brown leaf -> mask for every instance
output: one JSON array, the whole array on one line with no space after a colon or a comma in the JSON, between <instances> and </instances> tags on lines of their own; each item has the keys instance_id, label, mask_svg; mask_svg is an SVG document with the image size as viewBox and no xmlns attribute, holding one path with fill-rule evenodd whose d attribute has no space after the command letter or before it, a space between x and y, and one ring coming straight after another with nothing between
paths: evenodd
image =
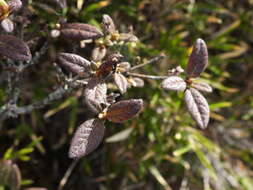
<instances>
[{"instance_id":1,"label":"brown leaf","mask_svg":"<svg viewBox=\"0 0 253 190\"><path fill-rule=\"evenodd\" d=\"M72 139L69 151L69 157L72 158L79 158L88 154L95 150L103 140L105 129L104 125L102 121L98 119L90 119L81 124L76 131Z\"/></svg>"},{"instance_id":2,"label":"brown leaf","mask_svg":"<svg viewBox=\"0 0 253 190\"><path fill-rule=\"evenodd\" d=\"M8 17L10 13L10 8L8 4L3 0L1 0L0 3L0 21Z\"/></svg>"},{"instance_id":3,"label":"brown leaf","mask_svg":"<svg viewBox=\"0 0 253 190\"><path fill-rule=\"evenodd\" d=\"M13 161L9 160L2 160L4 161L0 161L0 185L3 185L9 187L9 189L14 190L19 190L21 185L21 174L19 169L17 165L11 162Z\"/></svg>"},{"instance_id":4,"label":"brown leaf","mask_svg":"<svg viewBox=\"0 0 253 190\"><path fill-rule=\"evenodd\" d=\"M8 18L4 19L1 23L1 25L5 32L9 33L13 32L14 28L14 23Z\"/></svg>"},{"instance_id":5,"label":"brown leaf","mask_svg":"<svg viewBox=\"0 0 253 190\"><path fill-rule=\"evenodd\" d=\"M191 85L191 87L192 87L200 91L210 93L212 92L212 87L206 83L205 82L201 82L197 81L199 82L195 81L197 82L194 81Z\"/></svg>"},{"instance_id":6,"label":"brown leaf","mask_svg":"<svg viewBox=\"0 0 253 190\"><path fill-rule=\"evenodd\" d=\"M103 15L102 24L103 28L105 32L105 33L110 34L112 34L116 31L114 23L112 19L109 15L105 14Z\"/></svg>"},{"instance_id":7,"label":"brown leaf","mask_svg":"<svg viewBox=\"0 0 253 190\"><path fill-rule=\"evenodd\" d=\"M96 62L100 61L105 57L106 53L107 52L105 47L103 46L99 47L97 47L92 50L92 54L91 59Z\"/></svg>"},{"instance_id":8,"label":"brown leaf","mask_svg":"<svg viewBox=\"0 0 253 190\"><path fill-rule=\"evenodd\" d=\"M115 73L114 76L114 81L119 90L121 94L123 94L127 91L127 87L128 83L126 78L125 77L125 76L120 73Z\"/></svg>"},{"instance_id":9,"label":"brown leaf","mask_svg":"<svg viewBox=\"0 0 253 190\"><path fill-rule=\"evenodd\" d=\"M204 71L208 64L208 52L206 44L202 39L197 39L196 43L195 43L191 54L189 59L186 71L188 77L192 77L194 78L198 77L201 73L202 72Z\"/></svg>"},{"instance_id":10,"label":"brown leaf","mask_svg":"<svg viewBox=\"0 0 253 190\"><path fill-rule=\"evenodd\" d=\"M120 60L124 57L122 55L118 53L113 53L115 54L112 54L106 58L106 59L100 66L96 72L96 76L101 76L105 77L110 74L110 73L116 69L117 64L118 64L122 61Z\"/></svg>"},{"instance_id":11,"label":"brown leaf","mask_svg":"<svg viewBox=\"0 0 253 190\"><path fill-rule=\"evenodd\" d=\"M83 77L87 77L90 76L91 72L91 70L90 61L89 61L78 55L70 53L58 53L57 56L57 63L61 66L65 68L66 70L71 72L75 74L77 74Z\"/></svg>"},{"instance_id":12,"label":"brown leaf","mask_svg":"<svg viewBox=\"0 0 253 190\"><path fill-rule=\"evenodd\" d=\"M197 90L193 88L192 88L185 90L185 94L184 99L186 103L188 111L189 111L193 119L197 122L198 126L202 129L205 129L208 125L210 115L209 106L206 100L201 93Z\"/></svg>"},{"instance_id":13,"label":"brown leaf","mask_svg":"<svg viewBox=\"0 0 253 190\"><path fill-rule=\"evenodd\" d=\"M120 101L110 106L107 111L104 117L110 121L113 122L117 123L121 123L134 117L142 110L143 106L143 100L141 99L132 99L130 100L126 100Z\"/></svg>"},{"instance_id":14,"label":"brown leaf","mask_svg":"<svg viewBox=\"0 0 253 190\"><path fill-rule=\"evenodd\" d=\"M9 35L0 35L0 54L9 58L16 61L30 61L31 59L31 53L27 44L20 39L16 38L15 36Z\"/></svg>"},{"instance_id":15,"label":"brown leaf","mask_svg":"<svg viewBox=\"0 0 253 190\"><path fill-rule=\"evenodd\" d=\"M97 114L98 113L102 111L102 104L106 105L105 104L108 102L106 101L107 95L107 87L105 83L100 83L100 80L97 78L93 78L89 80L87 85L84 91L85 101L87 105L91 110L92 111Z\"/></svg>"},{"instance_id":16,"label":"brown leaf","mask_svg":"<svg viewBox=\"0 0 253 190\"><path fill-rule=\"evenodd\" d=\"M168 90L180 91L184 91L186 88L186 82L181 78L177 76L173 76L169 77L162 81L161 86L161 88Z\"/></svg>"},{"instance_id":17,"label":"brown leaf","mask_svg":"<svg viewBox=\"0 0 253 190\"><path fill-rule=\"evenodd\" d=\"M70 40L74 40L78 41L90 39L95 39L99 38L103 36L103 33L97 29L97 28L93 26L88 24L78 23L64 23L66 24L62 24L61 29L61 35L65 38L69 39Z\"/></svg>"}]
</instances>

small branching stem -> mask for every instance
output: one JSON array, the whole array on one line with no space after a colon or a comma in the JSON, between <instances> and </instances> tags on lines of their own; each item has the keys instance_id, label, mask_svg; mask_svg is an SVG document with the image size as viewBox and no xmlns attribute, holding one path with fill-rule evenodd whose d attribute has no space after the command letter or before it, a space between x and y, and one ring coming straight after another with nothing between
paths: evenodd
<instances>
[{"instance_id":1,"label":"small branching stem","mask_svg":"<svg viewBox=\"0 0 253 190\"><path fill-rule=\"evenodd\" d=\"M127 72L127 75L137 77L144 78L148 79L161 80L168 78L168 76L159 76L149 75L141 74L137 73Z\"/></svg>"}]
</instances>

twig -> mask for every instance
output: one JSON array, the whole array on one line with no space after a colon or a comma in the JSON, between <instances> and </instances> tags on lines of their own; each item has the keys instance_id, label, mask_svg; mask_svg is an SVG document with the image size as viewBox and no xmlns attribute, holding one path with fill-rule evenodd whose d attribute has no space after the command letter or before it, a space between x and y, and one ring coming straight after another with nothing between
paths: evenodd
<instances>
[{"instance_id":1,"label":"twig","mask_svg":"<svg viewBox=\"0 0 253 190\"><path fill-rule=\"evenodd\" d=\"M61 180L58 187L58 190L62 190L67 182L67 181L71 174L73 170L77 164L79 160L79 159L73 161L72 162L68 168L64 176Z\"/></svg>"},{"instance_id":2,"label":"twig","mask_svg":"<svg viewBox=\"0 0 253 190\"><path fill-rule=\"evenodd\" d=\"M160 80L168 78L168 76L160 76L148 75L136 73L127 72L127 75L137 77L151 79Z\"/></svg>"},{"instance_id":3,"label":"twig","mask_svg":"<svg viewBox=\"0 0 253 190\"><path fill-rule=\"evenodd\" d=\"M153 58L149 61L145 63L139 64L130 68L129 70L131 71L137 69L146 65L155 63L160 60L166 57L162 55L160 56L158 56Z\"/></svg>"}]
</instances>

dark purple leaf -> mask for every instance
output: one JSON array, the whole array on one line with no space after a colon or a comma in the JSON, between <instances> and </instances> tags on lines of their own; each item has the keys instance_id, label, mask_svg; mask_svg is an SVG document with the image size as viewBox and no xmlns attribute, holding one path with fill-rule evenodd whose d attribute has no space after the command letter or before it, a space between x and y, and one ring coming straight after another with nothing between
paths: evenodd
<instances>
[{"instance_id":1,"label":"dark purple leaf","mask_svg":"<svg viewBox=\"0 0 253 190\"><path fill-rule=\"evenodd\" d=\"M100 61L105 57L106 53L106 47L102 46L101 47L97 47L92 50L92 56L91 56L93 61L97 62Z\"/></svg>"},{"instance_id":2,"label":"dark purple leaf","mask_svg":"<svg viewBox=\"0 0 253 190\"><path fill-rule=\"evenodd\" d=\"M126 100L120 101L110 106L107 111L104 117L110 121L113 122L117 123L121 123L134 117L142 110L143 106L143 100L141 99L132 99L130 100Z\"/></svg>"},{"instance_id":3,"label":"dark purple leaf","mask_svg":"<svg viewBox=\"0 0 253 190\"><path fill-rule=\"evenodd\" d=\"M191 84L191 88L192 87L200 91L210 93L212 92L212 87L206 83L197 81L195 83L195 81Z\"/></svg>"},{"instance_id":4,"label":"dark purple leaf","mask_svg":"<svg viewBox=\"0 0 253 190\"><path fill-rule=\"evenodd\" d=\"M103 36L103 33L97 29L97 28L93 26L88 24L78 23L64 23L66 24L62 24L61 29L61 35L65 38L66 38L71 41L72 40L80 41L83 40L91 39L95 39L99 38Z\"/></svg>"},{"instance_id":5,"label":"dark purple leaf","mask_svg":"<svg viewBox=\"0 0 253 190\"><path fill-rule=\"evenodd\" d=\"M194 45L191 55L190 55L186 71L188 77L192 77L194 78L198 77L201 73L202 72L204 71L208 64L208 52L206 44L202 39L197 39L196 43Z\"/></svg>"},{"instance_id":6,"label":"dark purple leaf","mask_svg":"<svg viewBox=\"0 0 253 190\"><path fill-rule=\"evenodd\" d=\"M106 102L107 94L107 87L105 83L100 83L100 80L97 78L93 78L91 79L90 79L84 91L85 101L87 105L91 110L92 111L97 114L98 113L102 111L102 106L103 104L106 105L107 101Z\"/></svg>"},{"instance_id":7,"label":"dark purple leaf","mask_svg":"<svg viewBox=\"0 0 253 190\"><path fill-rule=\"evenodd\" d=\"M204 129L208 126L210 110L209 112L209 106L206 100L201 93L197 90L193 88L192 88L185 90L185 94L184 99L186 103L187 107L188 110L192 117L197 123L200 128Z\"/></svg>"},{"instance_id":8,"label":"dark purple leaf","mask_svg":"<svg viewBox=\"0 0 253 190\"><path fill-rule=\"evenodd\" d=\"M57 62L60 66L64 67L67 71L69 71L75 74L77 74L83 77L85 77L90 76L91 72L91 69L90 62L82 57L78 55L70 53L58 53L57 56Z\"/></svg>"},{"instance_id":9,"label":"dark purple leaf","mask_svg":"<svg viewBox=\"0 0 253 190\"><path fill-rule=\"evenodd\" d=\"M127 80L124 75L123 75L120 73L115 73L114 75L114 79L115 83L121 94L124 94L127 90L128 81Z\"/></svg>"},{"instance_id":10,"label":"dark purple leaf","mask_svg":"<svg viewBox=\"0 0 253 190\"><path fill-rule=\"evenodd\" d=\"M102 23L103 28L105 32L105 33L110 34L112 34L116 31L114 23L112 19L109 15L104 14L103 16Z\"/></svg>"},{"instance_id":11,"label":"dark purple leaf","mask_svg":"<svg viewBox=\"0 0 253 190\"><path fill-rule=\"evenodd\" d=\"M16 61L30 61L31 59L31 54L29 48L26 43L19 39L14 36L10 35L0 35L0 54L9 58Z\"/></svg>"},{"instance_id":12,"label":"dark purple leaf","mask_svg":"<svg viewBox=\"0 0 253 190\"><path fill-rule=\"evenodd\" d=\"M186 88L186 82L181 78L177 76L173 76L169 77L162 81L161 86L161 88L168 90L180 91L184 91Z\"/></svg>"},{"instance_id":13,"label":"dark purple leaf","mask_svg":"<svg viewBox=\"0 0 253 190\"><path fill-rule=\"evenodd\" d=\"M99 145L102 142L105 130L105 129L104 125L102 121L98 119L90 119L81 124L76 131L72 139L69 151L69 157L72 158L79 158L88 154L95 150Z\"/></svg>"}]
</instances>

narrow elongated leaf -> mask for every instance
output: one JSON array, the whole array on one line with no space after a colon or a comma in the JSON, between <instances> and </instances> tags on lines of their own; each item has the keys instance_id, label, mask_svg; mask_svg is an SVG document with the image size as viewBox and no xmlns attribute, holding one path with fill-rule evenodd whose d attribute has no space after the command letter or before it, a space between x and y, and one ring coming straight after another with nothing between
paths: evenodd
<instances>
[{"instance_id":1,"label":"narrow elongated leaf","mask_svg":"<svg viewBox=\"0 0 253 190\"><path fill-rule=\"evenodd\" d=\"M114 33L116 29L115 30L115 26L114 23L112 19L109 15L105 14L103 15L102 24L103 28L105 32L106 33L110 34Z\"/></svg>"},{"instance_id":2,"label":"narrow elongated leaf","mask_svg":"<svg viewBox=\"0 0 253 190\"><path fill-rule=\"evenodd\" d=\"M185 90L185 94L184 99L186 103L187 108L192 117L196 122L200 128L204 129L208 126L209 118L209 106L206 100L199 91L193 88L192 88Z\"/></svg>"},{"instance_id":3,"label":"narrow elongated leaf","mask_svg":"<svg viewBox=\"0 0 253 190\"><path fill-rule=\"evenodd\" d=\"M31 59L31 53L29 49L29 48L25 42L19 39L14 36L10 35L0 35L0 54L9 58L16 61L30 61Z\"/></svg>"},{"instance_id":4,"label":"narrow elongated leaf","mask_svg":"<svg viewBox=\"0 0 253 190\"><path fill-rule=\"evenodd\" d=\"M127 91L127 87L128 83L126 78L125 77L125 76L120 73L115 73L114 76L114 81L121 94L125 93Z\"/></svg>"},{"instance_id":5,"label":"narrow elongated leaf","mask_svg":"<svg viewBox=\"0 0 253 190\"><path fill-rule=\"evenodd\" d=\"M168 90L180 91L184 91L186 88L186 82L181 78L177 76L173 76L169 77L162 81L161 86L161 88Z\"/></svg>"},{"instance_id":6,"label":"narrow elongated leaf","mask_svg":"<svg viewBox=\"0 0 253 190\"><path fill-rule=\"evenodd\" d=\"M105 47L103 46L101 47L97 47L92 50L92 55L91 57L93 61L97 62L102 60L105 56L107 51Z\"/></svg>"},{"instance_id":7,"label":"narrow elongated leaf","mask_svg":"<svg viewBox=\"0 0 253 190\"><path fill-rule=\"evenodd\" d=\"M9 188L7 189L15 190L19 190L19 189L21 185L21 174L19 169L17 165L11 162L13 161L9 160L2 160L4 161L0 161L0 185L4 185L5 186Z\"/></svg>"},{"instance_id":8,"label":"narrow elongated leaf","mask_svg":"<svg viewBox=\"0 0 253 190\"><path fill-rule=\"evenodd\" d=\"M198 82L200 81L196 82L193 82L191 85L192 87L200 91L210 93L212 92L212 87L206 83L202 82Z\"/></svg>"},{"instance_id":9,"label":"narrow elongated leaf","mask_svg":"<svg viewBox=\"0 0 253 190\"><path fill-rule=\"evenodd\" d=\"M104 117L110 121L117 123L121 123L136 116L142 109L143 107L143 100L141 99L133 99L129 100L126 100L120 101L110 106L107 111Z\"/></svg>"},{"instance_id":10,"label":"narrow elongated leaf","mask_svg":"<svg viewBox=\"0 0 253 190\"><path fill-rule=\"evenodd\" d=\"M188 77L193 77L193 78L197 77L204 71L208 64L208 52L206 44L202 39L197 39L196 43L194 45L191 55L190 55L186 71Z\"/></svg>"},{"instance_id":11,"label":"narrow elongated leaf","mask_svg":"<svg viewBox=\"0 0 253 190\"><path fill-rule=\"evenodd\" d=\"M85 101L90 110L97 114L98 113L102 111L102 104L106 104L108 102L106 101L107 95L107 87L105 83L100 83L100 80L98 78L94 78L90 79L84 91Z\"/></svg>"},{"instance_id":12,"label":"narrow elongated leaf","mask_svg":"<svg viewBox=\"0 0 253 190\"><path fill-rule=\"evenodd\" d=\"M58 53L57 56L57 62L60 66L64 67L67 71L73 72L71 73L77 74L81 76L89 76L91 71L90 62L82 57L78 55L70 53Z\"/></svg>"},{"instance_id":13,"label":"narrow elongated leaf","mask_svg":"<svg viewBox=\"0 0 253 190\"><path fill-rule=\"evenodd\" d=\"M113 143L123 141L127 139L130 135L133 130L133 128L128 128L126 129L125 129L107 138L106 141L108 143Z\"/></svg>"},{"instance_id":14,"label":"narrow elongated leaf","mask_svg":"<svg viewBox=\"0 0 253 190\"><path fill-rule=\"evenodd\" d=\"M72 158L79 158L88 154L95 150L99 145L102 142L105 130L105 129L104 125L102 121L98 119L90 119L81 124L76 131L72 139L69 151L69 157Z\"/></svg>"},{"instance_id":15,"label":"narrow elongated leaf","mask_svg":"<svg viewBox=\"0 0 253 190\"><path fill-rule=\"evenodd\" d=\"M103 33L97 29L97 28L93 26L88 24L78 23L66 23L61 26L61 35L65 38L72 40L76 40L78 41L90 39L95 39L99 38L103 36Z\"/></svg>"}]
</instances>

